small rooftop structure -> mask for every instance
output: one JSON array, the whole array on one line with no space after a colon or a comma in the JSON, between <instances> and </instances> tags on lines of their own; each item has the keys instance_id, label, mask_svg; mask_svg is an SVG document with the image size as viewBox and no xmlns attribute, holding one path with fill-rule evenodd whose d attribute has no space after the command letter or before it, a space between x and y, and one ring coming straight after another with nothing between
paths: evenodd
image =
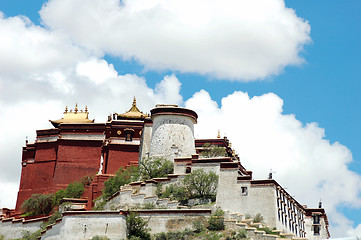
<instances>
[{"instance_id":1,"label":"small rooftop structure","mask_svg":"<svg viewBox=\"0 0 361 240\"><path fill-rule=\"evenodd\" d=\"M136 99L134 96L132 107L125 113L121 114L117 114L117 118L118 120L123 119L133 120L144 119L147 117L147 114L145 114L138 109L136 105Z\"/></svg>"},{"instance_id":2,"label":"small rooftop structure","mask_svg":"<svg viewBox=\"0 0 361 240\"><path fill-rule=\"evenodd\" d=\"M82 110L78 110L78 108L77 103L74 110L70 109L70 111L68 111L68 107L66 106L64 113L64 117L58 120L49 120L52 124L53 126L57 128L59 125L59 124L66 123L93 123L95 119L91 120L88 117L89 112L88 111L87 106L86 106L84 111Z\"/></svg>"}]
</instances>

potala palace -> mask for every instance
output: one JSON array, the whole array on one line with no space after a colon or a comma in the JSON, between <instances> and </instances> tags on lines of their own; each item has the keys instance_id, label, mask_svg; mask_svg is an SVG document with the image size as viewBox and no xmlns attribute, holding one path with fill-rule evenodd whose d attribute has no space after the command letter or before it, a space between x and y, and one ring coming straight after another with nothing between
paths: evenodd
<instances>
[{"instance_id":1,"label":"potala palace","mask_svg":"<svg viewBox=\"0 0 361 240\"><path fill-rule=\"evenodd\" d=\"M94 177L79 199L63 199L68 202L67 209L63 210L62 217L42 231L40 239L90 239L95 236L105 236L111 239L127 239L126 218L130 209L134 209L147 203L157 207L153 209L137 209L138 216L147 219L151 234L162 232L181 230L192 227L192 222L198 219L208 219L216 209L222 209L225 213L225 228L246 229L248 238L260 240L281 238L295 239L325 239L330 238L327 215L321 205L309 208L296 200L270 175L268 179L253 179L251 170L245 168L226 137L217 136L213 139L194 139L194 128L197 121L197 112L174 105L156 105L147 116L137 108L135 98L132 106L126 113L110 115L105 123L96 123L88 117L88 109L79 110L77 105L73 110L65 109L63 118L50 121L54 128L35 131L37 135L34 143L26 143L22 150L22 171L16 209L1 209L0 235L8 239L20 238L24 231L35 232L49 216L23 217L22 205L26 199L37 193L45 194L52 193L67 187L69 183L80 180L84 176L93 175ZM199 169L218 174L218 185L215 202L201 205L185 206L177 201L157 196L157 189L181 183L186 176ZM107 200L103 210L93 210L97 198L102 195L103 184L122 167L126 169L150 158L160 158L169 160L174 163L174 173L164 177L129 183L123 186ZM203 157L204 144L224 148L224 156ZM262 223L256 223L246 217L260 214L264 217ZM277 234L268 234L258 229L259 225L267 226Z\"/></svg>"}]
</instances>

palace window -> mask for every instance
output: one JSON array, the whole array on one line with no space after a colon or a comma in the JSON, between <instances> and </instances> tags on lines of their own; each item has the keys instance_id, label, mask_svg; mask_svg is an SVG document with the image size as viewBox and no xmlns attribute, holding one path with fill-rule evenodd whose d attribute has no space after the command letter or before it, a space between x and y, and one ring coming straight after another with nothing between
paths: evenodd
<instances>
[{"instance_id":1,"label":"palace window","mask_svg":"<svg viewBox=\"0 0 361 240\"><path fill-rule=\"evenodd\" d=\"M319 235L320 233L320 227L318 226L314 226L314 235Z\"/></svg>"},{"instance_id":2,"label":"palace window","mask_svg":"<svg viewBox=\"0 0 361 240\"><path fill-rule=\"evenodd\" d=\"M132 141L134 133L134 130L132 129L128 129L130 128L124 130L125 136L125 141Z\"/></svg>"},{"instance_id":3,"label":"palace window","mask_svg":"<svg viewBox=\"0 0 361 240\"><path fill-rule=\"evenodd\" d=\"M248 188L246 187L241 187L241 195L243 196L247 196L248 194Z\"/></svg>"},{"instance_id":4,"label":"palace window","mask_svg":"<svg viewBox=\"0 0 361 240\"><path fill-rule=\"evenodd\" d=\"M314 215L313 218L313 224L320 224L320 216L318 215Z\"/></svg>"}]
</instances>

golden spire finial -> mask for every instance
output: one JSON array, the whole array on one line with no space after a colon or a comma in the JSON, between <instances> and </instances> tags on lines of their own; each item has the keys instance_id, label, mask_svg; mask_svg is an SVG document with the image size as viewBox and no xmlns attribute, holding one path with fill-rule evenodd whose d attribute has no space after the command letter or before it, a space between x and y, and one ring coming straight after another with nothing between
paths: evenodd
<instances>
[{"instance_id":1,"label":"golden spire finial","mask_svg":"<svg viewBox=\"0 0 361 240\"><path fill-rule=\"evenodd\" d=\"M136 105L136 99L134 95L133 102L132 106L135 107Z\"/></svg>"},{"instance_id":2,"label":"golden spire finial","mask_svg":"<svg viewBox=\"0 0 361 240\"><path fill-rule=\"evenodd\" d=\"M85 113L89 112L88 111L87 105L85 108Z\"/></svg>"},{"instance_id":3,"label":"golden spire finial","mask_svg":"<svg viewBox=\"0 0 361 240\"><path fill-rule=\"evenodd\" d=\"M221 138L220 134L220 130L218 130L218 133L217 138Z\"/></svg>"},{"instance_id":4,"label":"golden spire finial","mask_svg":"<svg viewBox=\"0 0 361 240\"><path fill-rule=\"evenodd\" d=\"M63 113L67 113L68 111L68 107L66 105L65 112Z\"/></svg>"},{"instance_id":5,"label":"golden spire finial","mask_svg":"<svg viewBox=\"0 0 361 240\"><path fill-rule=\"evenodd\" d=\"M77 102L75 108L74 112L77 113L78 111L78 109Z\"/></svg>"}]
</instances>

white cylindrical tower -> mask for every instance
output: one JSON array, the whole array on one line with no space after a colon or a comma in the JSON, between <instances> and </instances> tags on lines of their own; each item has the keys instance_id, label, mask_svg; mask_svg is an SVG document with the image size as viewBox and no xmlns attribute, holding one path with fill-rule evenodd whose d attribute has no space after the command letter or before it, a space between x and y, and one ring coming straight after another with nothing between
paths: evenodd
<instances>
[{"instance_id":1,"label":"white cylindrical tower","mask_svg":"<svg viewBox=\"0 0 361 240\"><path fill-rule=\"evenodd\" d=\"M172 161L176 158L181 157L189 157L197 152L195 150L194 129L194 124L197 123L197 114L193 111L189 109L181 108L176 105L156 105L156 107L151 110L151 116L153 123L152 135L149 152L149 157L161 157Z\"/></svg>"}]
</instances>

